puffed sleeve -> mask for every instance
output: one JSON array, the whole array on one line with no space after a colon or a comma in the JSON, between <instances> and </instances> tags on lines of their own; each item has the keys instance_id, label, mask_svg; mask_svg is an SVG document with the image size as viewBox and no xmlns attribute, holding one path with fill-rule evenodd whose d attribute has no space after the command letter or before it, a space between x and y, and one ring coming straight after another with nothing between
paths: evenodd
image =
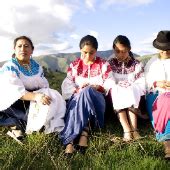
<instances>
[{"instance_id":1,"label":"puffed sleeve","mask_svg":"<svg viewBox=\"0 0 170 170\"><path fill-rule=\"evenodd\" d=\"M71 97L75 90L76 89L75 78L73 75L75 73L73 73L74 71L73 64L71 63L67 71L67 76L62 83L61 87L62 91L62 95L65 100L69 99Z\"/></svg>"},{"instance_id":2,"label":"puffed sleeve","mask_svg":"<svg viewBox=\"0 0 170 170\"><path fill-rule=\"evenodd\" d=\"M145 94L146 90L145 80L144 73L144 68L142 63L140 61L137 65L136 63L135 70L135 80L133 84L131 85L135 88L138 89L139 93L140 91L141 96Z\"/></svg>"},{"instance_id":3,"label":"puffed sleeve","mask_svg":"<svg viewBox=\"0 0 170 170\"><path fill-rule=\"evenodd\" d=\"M107 62L105 62L102 67L102 71L104 83L103 84L104 87L107 92L112 88L113 88L114 84L115 86L115 81L111 68L110 64Z\"/></svg>"},{"instance_id":4,"label":"puffed sleeve","mask_svg":"<svg viewBox=\"0 0 170 170\"><path fill-rule=\"evenodd\" d=\"M1 68L0 73L1 82L0 85L0 111L4 110L11 106L14 102L21 98L26 92L25 88L22 82L19 77L19 71L15 65L11 62L8 62Z\"/></svg>"}]
</instances>

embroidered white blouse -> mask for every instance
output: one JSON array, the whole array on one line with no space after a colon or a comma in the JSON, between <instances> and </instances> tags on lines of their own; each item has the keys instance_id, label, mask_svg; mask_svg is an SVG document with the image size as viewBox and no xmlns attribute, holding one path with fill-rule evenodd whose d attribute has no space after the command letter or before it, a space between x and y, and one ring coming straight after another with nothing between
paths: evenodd
<instances>
[{"instance_id":1,"label":"embroidered white blouse","mask_svg":"<svg viewBox=\"0 0 170 170\"><path fill-rule=\"evenodd\" d=\"M113 73L114 78L115 76L116 86L113 87L111 92L113 104L114 109L122 109L127 108L133 106L136 108L138 108L141 96L145 94L145 86L144 69L142 63L132 57L131 59L126 62L122 62L118 60L115 56L111 56L113 57L109 59L109 62L111 66Z\"/></svg>"},{"instance_id":2,"label":"embroidered white blouse","mask_svg":"<svg viewBox=\"0 0 170 170\"><path fill-rule=\"evenodd\" d=\"M76 88L77 87L81 88L84 84L95 85L99 85L103 87L107 92L115 83L111 69L109 63L99 57L96 57L94 63L93 63L89 65L85 65L81 59L82 58L79 58L70 64L70 65L67 72L67 76L64 80L62 84L62 94L65 99L69 99L74 92L74 91Z\"/></svg>"},{"instance_id":3,"label":"embroidered white blouse","mask_svg":"<svg viewBox=\"0 0 170 170\"><path fill-rule=\"evenodd\" d=\"M50 105L44 105L41 103L35 101L31 101L29 109L27 125L26 129L26 133L30 133L40 130L42 126L45 126L45 133L49 133L57 131L59 132L63 129L64 125L64 119L66 107L66 103L60 94L55 90L49 88L49 85L47 80L44 76L42 67L34 60L30 58L30 66L26 65L26 68L20 65L15 58L11 59L11 60L4 64L0 71L0 77L1 81L0 86L0 111L4 110L11 106L14 102L21 98L27 91L32 91L35 93L43 93L51 97L52 100Z\"/></svg>"},{"instance_id":4,"label":"embroidered white blouse","mask_svg":"<svg viewBox=\"0 0 170 170\"><path fill-rule=\"evenodd\" d=\"M145 67L145 75L146 79L147 91L149 92L153 91L152 92L160 91L158 92L165 92L165 89L164 89L157 87L155 89L153 83L156 81L161 81L165 80L170 81L170 59L161 59L160 60L159 55L156 56L150 59L147 63Z\"/></svg>"}]
</instances>

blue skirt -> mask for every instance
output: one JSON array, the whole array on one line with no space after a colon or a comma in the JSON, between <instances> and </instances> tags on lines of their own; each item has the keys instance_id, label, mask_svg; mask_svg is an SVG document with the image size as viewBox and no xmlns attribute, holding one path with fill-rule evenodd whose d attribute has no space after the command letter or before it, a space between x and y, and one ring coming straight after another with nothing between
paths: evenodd
<instances>
[{"instance_id":1,"label":"blue skirt","mask_svg":"<svg viewBox=\"0 0 170 170\"><path fill-rule=\"evenodd\" d=\"M74 139L80 135L84 128L87 127L89 122L93 121L95 126L100 128L103 127L104 123L105 102L105 100L103 94L97 91L91 87L86 87L78 94L74 94L68 102L67 104L67 108L65 118L65 125L64 129L60 132L60 137L64 145L66 145L71 142L75 140Z\"/></svg>"},{"instance_id":2,"label":"blue skirt","mask_svg":"<svg viewBox=\"0 0 170 170\"><path fill-rule=\"evenodd\" d=\"M154 128L154 120L152 114L152 106L154 102L158 95L158 91L157 93L150 93L146 95L146 105L147 109L151 122ZM170 140L170 119L167 124L163 133L156 132L156 139L161 142L161 141Z\"/></svg>"},{"instance_id":3,"label":"blue skirt","mask_svg":"<svg viewBox=\"0 0 170 170\"><path fill-rule=\"evenodd\" d=\"M29 107L29 103L31 103L27 101L17 100L16 102L7 109L3 111L0 111L0 126L17 126L17 128L24 130L25 130L26 126L27 116L28 109Z\"/></svg>"}]
</instances>

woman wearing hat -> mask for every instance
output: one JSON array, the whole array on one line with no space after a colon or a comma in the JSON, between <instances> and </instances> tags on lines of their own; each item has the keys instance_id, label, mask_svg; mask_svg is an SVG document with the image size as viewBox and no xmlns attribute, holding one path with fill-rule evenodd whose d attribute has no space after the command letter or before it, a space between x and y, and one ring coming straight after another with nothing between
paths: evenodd
<instances>
[{"instance_id":1,"label":"woman wearing hat","mask_svg":"<svg viewBox=\"0 0 170 170\"><path fill-rule=\"evenodd\" d=\"M145 71L147 87L147 91L148 93L146 97L147 107L150 118L155 131L156 131L156 136L157 140L164 143L165 149L165 157L166 159L170 159L170 109L170 31L160 31L157 36L157 37L153 42L153 46L159 50L159 51L158 55L154 57L149 60L145 67Z\"/></svg>"}]
</instances>

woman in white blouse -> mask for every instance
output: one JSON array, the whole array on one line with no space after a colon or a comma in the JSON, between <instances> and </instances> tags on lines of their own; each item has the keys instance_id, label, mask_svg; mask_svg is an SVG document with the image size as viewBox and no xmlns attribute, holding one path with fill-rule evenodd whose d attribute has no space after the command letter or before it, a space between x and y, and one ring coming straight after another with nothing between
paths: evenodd
<instances>
[{"instance_id":1,"label":"woman in white blouse","mask_svg":"<svg viewBox=\"0 0 170 170\"><path fill-rule=\"evenodd\" d=\"M153 125L154 129L156 132L156 136L157 140L164 143L165 149L165 157L166 159L170 159L170 31L160 31L157 36L157 37L153 42L153 46L159 50L159 54L149 60L145 67L145 71L147 87L147 91L148 93L146 97L147 105L148 112Z\"/></svg>"},{"instance_id":2,"label":"woman in white blouse","mask_svg":"<svg viewBox=\"0 0 170 170\"><path fill-rule=\"evenodd\" d=\"M64 126L64 122L63 118L65 114L65 108L66 110L65 102L60 94L55 90L49 88L49 85L47 80L44 76L42 68L31 56L33 52L34 48L33 44L30 38L24 36L20 36L14 40L14 53L11 59L4 64L0 71L0 76L1 80L0 87L0 92L1 96L0 101L0 126L8 126L12 127L12 131L8 131L8 135L9 135L18 141L23 138L22 132L32 133L34 131L38 131L44 128L45 133L49 133L57 131L60 132Z\"/></svg>"},{"instance_id":3,"label":"woman in white blouse","mask_svg":"<svg viewBox=\"0 0 170 170\"><path fill-rule=\"evenodd\" d=\"M123 138L124 141L129 141L133 139L137 139L141 138L141 137L138 132L137 125L137 115L139 111L138 108L141 97L141 96L145 94L145 88L144 69L141 62L134 58L133 54L131 51L131 45L129 40L127 37L123 35L119 35L114 39L113 44L114 55L109 60L111 67L116 83L117 84L112 87L111 93L113 105L113 107L118 116L118 117L123 128L124 133Z\"/></svg>"}]
</instances>

